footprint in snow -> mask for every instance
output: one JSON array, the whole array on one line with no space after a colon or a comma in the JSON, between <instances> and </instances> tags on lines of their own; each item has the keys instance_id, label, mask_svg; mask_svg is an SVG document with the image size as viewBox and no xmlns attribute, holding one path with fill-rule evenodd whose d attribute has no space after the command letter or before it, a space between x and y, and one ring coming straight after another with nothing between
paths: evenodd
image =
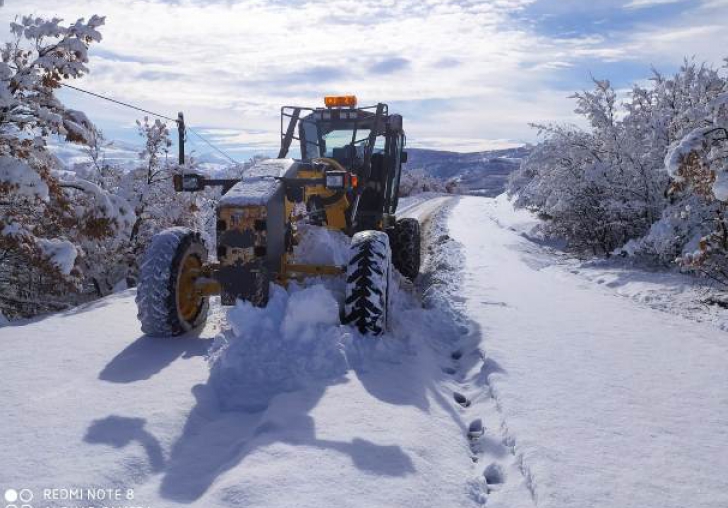
<instances>
[{"instance_id":1,"label":"footprint in snow","mask_svg":"<svg viewBox=\"0 0 728 508\"><path fill-rule=\"evenodd\" d=\"M468 438L473 441L478 439L483 436L484 432L484 428L481 419L476 419L471 422L469 426L468 433Z\"/></svg>"},{"instance_id":2,"label":"footprint in snow","mask_svg":"<svg viewBox=\"0 0 728 508\"><path fill-rule=\"evenodd\" d=\"M471 404L470 400L469 400L462 394L458 392L454 392L453 397L456 402L460 405L465 408L469 407Z\"/></svg>"},{"instance_id":3,"label":"footprint in snow","mask_svg":"<svg viewBox=\"0 0 728 508\"><path fill-rule=\"evenodd\" d=\"M486 485L486 491L488 494L499 489L505 481L505 474L502 467L496 463L492 463L484 470L483 474Z\"/></svg>"},{"instance_id":4,"label":"footprint in snow","mask_svg":"<svg viewBox=\"0 0 728 508\"><path fill-rule=\"evenodd\" d=\"M505 475L502 467L495 463L491 463L485 470L483 474L488 485L496 485L503 484L505 480Z\"/></svg>"}]
</instances>

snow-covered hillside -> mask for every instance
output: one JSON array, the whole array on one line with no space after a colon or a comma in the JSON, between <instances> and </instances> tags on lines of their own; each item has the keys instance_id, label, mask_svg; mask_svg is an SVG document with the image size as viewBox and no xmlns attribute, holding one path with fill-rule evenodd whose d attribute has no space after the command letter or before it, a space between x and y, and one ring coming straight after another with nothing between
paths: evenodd
<instances>
[{"instance_id":1,"label":"snow-covered hillside","mask_svg":"<svg viewBox=\"0 0 728 508\"><path fill-rule=\"evenodd\" d=\"M520 167L521 161L528 155L529 150L526 146L516 148L481 152L461 153L424 149L408 148L408 162L406 166L406 171L420 171L429 176L444 181L455 179L461 192L486 196L495 197L504 192L509 175Z\"/></svg>"},{"instance_id":2,"label":"snow-covered hillside","mask_svg":"<svg viewBox=\"0 0 728 508\"><path fill-rule=\"evenodd\" d=\"M132 143L116 140L103 144L101 162L107 164L128 169L132 169L140 164L140 154L144 149L142 142ZM87 148L69 143L58 142L49 146L52 153L68 168L72 168L76 164L81 164L90 162ZM230 161L218 154L209 150L202 151L192 150L188 155L192 157L198 168L212 175L218 174L231 165Z\"/></svg>"},{"instance_id":3,"label":"snow-covered hillside","mask_svg":"<svg viewBox=\"0 0 728 508\"><path fill-rule=\"evenodd\" d=\"M47 488L132 488L135 506L264 507L316 506L377 507L521 507L720 508L728 505L727 455L728 437L728 342L720 328L657 309L618 293L620 286L600 283L597 267L571 264L527 234L534 222L526 212L516 212L505 199L429 196L403 201L401 211L427 223L426 263L415 287L400 283L390 332L377 341L338 324L339 281L320 281L276 291L267 309L240 304L226 313L217 307L204 331L176 340L153 339L140 335L132 291L119 293L72 311L0 328L2 431L0 435L0 489L30 489L39 501ZM660 279L638 271L621 276L649 280L656 291ZM71 504L58 499L41 505L56 508Z\"/></svg>"},{"instance_id":4,"label":"snow-covered hillside","mask_svg":"<svg viewBox=\"0 0 728 508\"><path fill-rule=\"evenodd\" d=\"M462 191L487 196L496 196L504 192L508 176L519 167L522 159L528 155L529 150L525 147L470 153L462 153L416 148L408 148L408 162L404 167L404 171L421 171L425 174L443 182L453 179L457 180ZM139 162L139 153L142 149L141 145L115 141L104 148L106 162L131 168ZM200 169L214 175L229 166L230 162L218 154L207 150L200 150L191 152ZM67 143L59 143L51 146L52 151L66 166L71 167L77 163L88 162L88 156L82 147Z\"/></svg>"}]
</instances>

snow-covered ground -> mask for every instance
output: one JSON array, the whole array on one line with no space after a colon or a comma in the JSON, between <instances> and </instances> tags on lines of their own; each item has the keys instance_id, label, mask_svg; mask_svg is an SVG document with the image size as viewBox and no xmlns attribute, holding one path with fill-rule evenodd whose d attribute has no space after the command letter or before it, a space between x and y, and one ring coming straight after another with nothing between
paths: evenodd
<instances>
[{"instance_id":1,"label":"snow-covered ground","mask_svg":"<svg viewBox=\"0 0 728 508\"><path fill-rule=\"evenodd\" d=\"M514 212L507 201L465 198L454 209L448 223L451 236L460 244L465 257L461 308L471 321L470 333L486 359L476 368L459 371L456 376L464 385L464 395L475 399L470 410L492 418L486 435L509 444L521 475L506 481L525 479L538 507L720 508L728 505L728 401L728 336L718 328L644 305L600 283L593 267L591 281L555 258L554 253L521 234L532 218L524 212ZM660 282L659 274L648 282L655 288Z\"/></svg>"},{"instance_id":2,"label":"snow-covered ground","mask_svg":"<svg viewBox=\"0 0 728 508\"><path fill-rule=\"evenodd\" d=\"M478 499L468 481L473 472L463 413L444 384L443 359L439 346L457 339L458 329L436 308L423 309L409 289L398 291L391 333L377 341L338 324L337 284L320 282L284 291L277 289L269 306L261 310L241 303L229 312L229 323L220 334L219 312L198 337L164 341L141 336L135 316L133 292L123 292L72 312L0 329L3 376L0 398L4 411L0 449L0 488L27 488L39 495L44 488L92 487L133 489L136 502L143 506L160 507L183 505L214 506L470 506ZM426 219L448 197L408 205L408 213ZM205 358L213 343L210 370Z\"/></svg>"},{"instance_id":3,"label":"snow-covered ground","mask_svg":"<svg viewBox=\"0 0 728 508\"><path fill-rule=\"evenodd\" d=\"M425 266L415 287L401 281L389 334L375 341L337 323L341 281L322 280L275 290L267 309L240 304L226 313L217 307L203 331L178 340L141 337L131 290L71 311L0 328L0 430L0 491L30 489L38 506L99 506L87 500L43 500L43 489L130 488L135 499L114 502L112 506L287 507L341 506L350 507L517 507L722 508L728 505L728 340L718 327L677 314L681 298L664 297L661 275L629 270L574 262L528 235L534 222L528 214L514 211L506 200L429 195L402 201L400 210L426 223ZM647 290L614 283L615 278L645 283L662 300L636 298Z\"/></svg>"},{"instance_id":4,"label":"snow-covered ground","mask_svg":"<svg viewBox=\"0 0 728 508\"><path fill-rule=\"evenodd\" d=\"M678 314L688 319L712 324L724 330L728 330L728 310L710 301L725 301L725 296L716 288L707 281L680 272L675 268L668 268L651 265L637 258L614 256L608 259L598 258L581 261L559 249L561 242L551 240L545 241L542 237L537 219L532 215L524 211L514 212L505 194L496 198L489 216L501 227L517 233L534 243L542 245L542 250L549 253L549 262L592 283L610 288L615 294L631 299L636 303L672 314Z\"/></svg>"}]
</instances>

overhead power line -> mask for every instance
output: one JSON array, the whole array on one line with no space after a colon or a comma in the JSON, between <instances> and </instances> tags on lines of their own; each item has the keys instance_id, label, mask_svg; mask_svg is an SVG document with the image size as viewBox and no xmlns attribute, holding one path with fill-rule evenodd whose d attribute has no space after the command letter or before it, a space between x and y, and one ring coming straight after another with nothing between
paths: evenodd
<instances>
[{"instance_id":1,"label":"overhead power line","mask_svg":"<svg viewBox=\"0 0 728 508\"><path fill-rule=\"evenodd\" d=\"M221 149L216 146L209 141L192 128L190 127L186 127L186 131L187 130L191 132L204 142L223 156L235 164L239 164L239 162L230 156Z\"/></svg>"},{"instance_id":2,"label":"overhead power line","mask_svg":"<svg viewBox=\"0 0 728 508\"><path fill-rule=\"evenodd\" d=\"M158 113L121 101L65 83L61 83L61 85L79 92L129 108L135 110L160 118L177 123L180 120ZM239 162L204 137L191 127L185 125L185 130L192 132L196 136L209 146L234 164L240 164Z\"/></svg>"},{"instance_id":3,"label":"overhead power line","mask_svg":"<svg viewBox=\"0 0 728 508\"><path fill-rule=\"evenodd\" d=\"M67 84L61 83L62 86L87 94L98 98L145 113L150 114L157 117L176 122L177 119L141 108L130 104L86 90Z\"/></svg>"}]
</instances>

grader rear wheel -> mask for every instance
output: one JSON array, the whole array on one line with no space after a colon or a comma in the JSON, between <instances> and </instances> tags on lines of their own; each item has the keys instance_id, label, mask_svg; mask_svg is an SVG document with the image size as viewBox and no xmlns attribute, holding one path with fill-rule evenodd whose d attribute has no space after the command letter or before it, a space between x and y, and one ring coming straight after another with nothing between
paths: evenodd
<instances>
[{"instance_id":1,"label":"grader rear wheel","mask_svg":"<svg viewBox=\"0 0 728 508\"><path fill-rule=\"evenodd\" d=\"M395 268L406 278L413 281L417 276L419 272L421 263L421 241L420 224L415 218L405 218L397 221L396 225L390 232L390 241L392 252L392 258Z\"/></svg>"},{"instance_id":2,"label":"grader rear wheel","mask_svg":"<svg viewBox=\"0 0 728 508\"><path fill-rule=\"evenodd\" d=\"M179 227L168 229L154 236L142 264L136 299L139 319L144 333L151 336L162 337L177 336L200 326L206 321L209 299L198 292L195 283L200 275L200 271L207 258L207 250L198 232Z\"/></svg>"}]
</instances>

